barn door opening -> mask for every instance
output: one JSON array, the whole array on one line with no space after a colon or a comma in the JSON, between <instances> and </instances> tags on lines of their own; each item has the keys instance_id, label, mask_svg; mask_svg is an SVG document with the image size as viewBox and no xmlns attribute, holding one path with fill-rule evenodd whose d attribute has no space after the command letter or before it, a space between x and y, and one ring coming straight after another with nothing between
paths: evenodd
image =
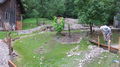
<instances>
[{"instance_id":1,"label":"barn door opening","mask_svg":"<svg viewBox=\"0 0 120 67\"><path fill-rule=\"evenodd\" d=\"M4 30L11 30L10 19L10 9L7 8L5 12L4 19L5 23L4 21Z\"/></svg>"},{"instance_id":2,"label":"barn door opening","mask_svg":"<svg viewBox=\"0 0 120 67\"><path fill-rule=\"evenodd\" d=\"M11 0L8 7L6 8L4 16L4 22L5 20L4 25L4 30L15 30L15 26L16 18L16 7L15 0Z\"/></svg>"}]
</instances>

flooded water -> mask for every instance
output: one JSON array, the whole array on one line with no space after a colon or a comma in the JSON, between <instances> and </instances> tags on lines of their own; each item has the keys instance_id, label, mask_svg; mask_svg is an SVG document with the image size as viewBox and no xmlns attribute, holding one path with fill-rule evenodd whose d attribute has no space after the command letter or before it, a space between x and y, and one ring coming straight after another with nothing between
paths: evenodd
<instances>
[{"instance_id":1,"label":"flooded water","mask_svg":"<svg viewBox=\"0 0 120 67\"><path fill-rule=\"evenodd\" d=\"M115 47L119 45L120 31L118 32L119 31L115 32L112 32L111 41L111 45L115 45L113 46ZM97 40L98 40L98 37L99 35L100 43L105 44L105 43L102 33L98 32L96 34L95 32L92 36L92 39Z\"/></svg>"},{"instance_id":2,"label":"flooded water","mask_svg":"<svg viewBox=\"0 0 120 67\"><path fill-rule=\"evenodd\" d=\"M91 62L85 65L85 67L120 67L120 54L116 54L109 52L103 52L101 55L96 58ZM112 32L111 42L111 46L116 48L120 48L119 41L120 35L120 31L118 32L119 31L115 32ZM90 35L91 38L97 41L98 39L98 37L99 35L100 43L105 44L105 42L103 36L101 32L95 32L91 37ZM113 62L116 60L118 62Z\"/></svg>"}]
</instances>

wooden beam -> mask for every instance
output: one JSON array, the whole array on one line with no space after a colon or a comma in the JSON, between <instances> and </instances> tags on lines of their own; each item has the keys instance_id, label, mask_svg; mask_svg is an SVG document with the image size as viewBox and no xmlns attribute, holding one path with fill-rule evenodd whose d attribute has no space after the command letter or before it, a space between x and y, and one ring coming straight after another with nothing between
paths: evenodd
<instances>
[{"instance_id":1,"label":"wooden beam","mask_svg":"<svg viewBox=\"0 0 120 67\"><path fill-rule=\"evenodd\" d=\"M111 48L110 43L111 45L111 40L109 40L108 43L108 49L110 52L110 46Z\"/></svg>"},{"instance_id":2,"label":"wooden beam","mask_svg":"<svg viewBox=\"0 0 120 67\"><path fill-rule=\"evenodd\" d=\"M120 50L120 36L119 38L119 52Z\"/></svg>"},{"instance_id":3,"label":"wooden beam","mask_svg":"<svg viewBox=\"0 0 120 67\"><path fill-rule=\"evenodd\" d=\"M109 49L110 47L110 52L117 53L118 53L119 49L117 48L111 47L110 45ZM100 44L100 48L101 47L105 49L108 50L108 45L104 44ZM88 40L95 45L98 45L98 42L95 40Z\"/></svg>"},{"instance_id":4,"label":"wooden beam","mask_svg":"<svg viewBox=\"0 0 120 67\"><path fill-rule=\"evenodd\" d=\"M100 39L98 35L98 47L100 47Z\"/></svg>"},{"instance_id":5,"label":"wooden beam","mask_svg":"<svg viewBox=\"0 0 120 67\"><path fill-rule=\"evenodd\" d=\"M10 60L8 61L9 67L18 67Z\"/></svg>"}]
</instances>

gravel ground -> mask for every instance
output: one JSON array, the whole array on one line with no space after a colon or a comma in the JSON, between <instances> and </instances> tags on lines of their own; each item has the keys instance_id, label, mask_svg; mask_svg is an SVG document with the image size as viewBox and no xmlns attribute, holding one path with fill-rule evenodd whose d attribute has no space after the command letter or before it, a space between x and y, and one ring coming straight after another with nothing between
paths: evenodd
<instances>
[{"instance_id":1,"label":"gravel ground","mask_svg":"<svg viewBox=\"0 0 120 67\"><path fill-rule=\"evenodd\" d=\"M92 61L97 57L100 55L102 54L100 53L107 52L109 51L103 49L96 46L90 46L92 45L88 46L88 47L90 50L86 52L84 58L79 60L79 66L77 67L82 67L85 66L83 65Z\"/></svg>"},{"instance_id":2,"label":"gravel ground","mask_svg":"<svg viewBox=\"0 0 120 67\"><path fill-rule=\"evenodd\" d=\"M78 51L80 47L78 44L76 47L72 49L68 52L67 53L67 57L69 57L79 55L81 54L81 51Z\"/></svg>"},{"instance_id":3,"label":"gravel ground","mask_svg":"<svg viewBox=\"0 0 120 67\"><path fill-rule=\"evenodd\" d=\"M95 61L93 60L101 55L101 53L105 52L109 52L108 51L103 49L104 48L98 48L100 47L90 45L89 47L88 45L88 51L85 51L84 53L81 51L79 51L80 46L77 46L69 51L68 53L67 51L67 57L76 56L74 55L79 55L79 56L84 54L83 58L81 59L77 59L78 61L77 60L78 64L78 67L84 67L84 64L88 63L92 61Z\"/></svg>"},{"instance_id":4,"label":"gravel ground","mask_svg":"<svg viewBox=\"0 0 120 67\"><path fill-rule=\"evenodd\" d=\"M10 60L9 52L8 45L7 47L6 43L2 42L2 40L0 40L0 67L9 67L8 64L8 60Z\"/></svg>"}]
</instances>

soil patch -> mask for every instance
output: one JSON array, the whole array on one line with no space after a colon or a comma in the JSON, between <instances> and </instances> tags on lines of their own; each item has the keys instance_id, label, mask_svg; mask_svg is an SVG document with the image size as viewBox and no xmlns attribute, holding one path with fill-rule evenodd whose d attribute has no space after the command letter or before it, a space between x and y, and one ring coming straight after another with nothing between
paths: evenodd
<instances>
[{"instance_id":1,"label":"soil patch","mask_svg":"<svg viewBox=\"0 0 120 67\"><path fill-rule=\"evenodd\" d=\"M64 35L63 36L59 36L55 37L55 41L56 40L61 43L65 44L69 44L80 43L81 40L83 36L82 37L80 33L71 33L71 38L68 33L63 33Z\"/></svg>"}]
</instances>

